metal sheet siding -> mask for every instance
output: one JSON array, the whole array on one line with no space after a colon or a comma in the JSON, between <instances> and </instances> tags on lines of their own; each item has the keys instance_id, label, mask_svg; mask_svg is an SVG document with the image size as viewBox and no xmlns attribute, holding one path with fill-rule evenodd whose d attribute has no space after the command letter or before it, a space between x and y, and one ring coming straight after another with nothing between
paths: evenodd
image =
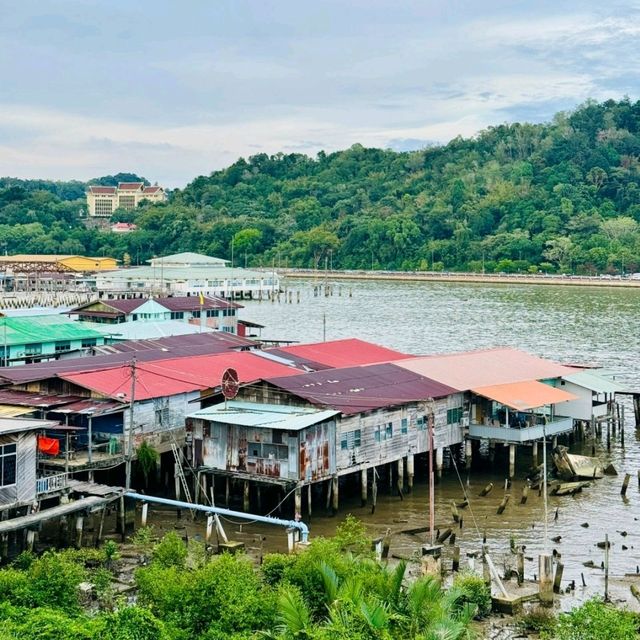
<instances>
[{"instance_id":1,"label":"metal sheet siding","mask_svg":"<svg viewBox=\"0 0 640 640\"><path fill-rule=\"evenodd\" d=\"M426 428L418 429L418 418L426 416L430 410L426 403L413 403L402 407L387 409L351 416L343 416L339 424L336 442L337 472L341 475L349 473L361 468L393 462L406 455L428 452L428 432ZM463 429L459 423L447 425L447 409L462 407L462 393L453 396L434 401L434 447L440 448L459 443L463 441ZM361 446L342 450L341 443L345 435L360 429ZM407 433L402 433L402 419L407 421ZM386 437L388 424L391 423L392 437ZM380 439L376 439L376 433L380 433Z\"/></svg>"}]
</instances>

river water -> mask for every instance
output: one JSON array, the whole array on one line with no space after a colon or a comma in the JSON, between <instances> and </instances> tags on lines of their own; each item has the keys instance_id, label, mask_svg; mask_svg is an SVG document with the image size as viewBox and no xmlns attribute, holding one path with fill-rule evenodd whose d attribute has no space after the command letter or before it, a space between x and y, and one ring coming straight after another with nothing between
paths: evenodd
<instances>
[{"instance_id":1,"label":"river water","mask_svg":"<svg viewBox=\"0 0 640 640\"><path fill-rule=\"evenodd\" d=\"M300 303L245 302L242 317L267 325L261 337L309 342L334 339L356 337L410 353L425 354L508 345L565 363L588 363L614 370L619 381L640 389L640 290L553 286L371 281L343 281L334 283L334 293L331 297L314 296L314 281L289 279L284 283L293 293L294 302L300 290ZM640 493L636 474L640 466L640 437L634 428L632 407L626 406L625 449L617 438L607 454L605 443L598 443L597 455L613 463L620 475L602 479L575 497L549 497L549 538L562 537L550 546L561 554L565 565L563 585L574 579L578 589L563 600L564 608L603 590L603 551L595 545L607 534L612 542L610 560L613 596L628 599L629 586L617 579L640 566ZM512 498L501 517L495 513L502 498L506 463L475 462L469 481L470 508L461 511L464 529L454 529L463 553L479 550L484 531L499 568L508 554L510 540L526 545L526 576L531 579L537 571L537 554L543 551L543 499L532 491L526 504L520 505L520 495L531 460L525 448L519 452L514 483L509 491ZM343 490L337 519L314 513L311 523L312 535L331 535L342 516L350 512L362 519L372 533L382 534L389 526L394 533L428 524L427 475L419 469L414 492L403 499L380 489L376 512L360 507L359 496L346 497ZM451 526L451 500L462 500L462 488L450 464L436 490L436 522ZM398 534L392 538L392 552L407 556L420 547L420 537ZM267 535L266 549L284 549L286 545L282 531L252 526L243 529ZM624 472L633 474L626 502L619 496ZM487 482L494 482L494 489L485 499L477 496ZM588 586L581 588L581 572ZM592 560L596 568L583 566Z\"/></svg>"}]
</instances>

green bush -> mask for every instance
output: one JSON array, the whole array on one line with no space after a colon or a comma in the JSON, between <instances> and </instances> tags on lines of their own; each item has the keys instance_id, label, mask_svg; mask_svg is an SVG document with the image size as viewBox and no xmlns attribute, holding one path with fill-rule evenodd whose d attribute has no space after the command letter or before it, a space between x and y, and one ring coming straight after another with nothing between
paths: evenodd
<instances>
[{"instance_id":1,"label":"green bush","mask_svg":"<svg viewBox=\"0 0 640 640\"><path fill-rule=\"evenodd\" d=\"M357 555L369 556L373 557L372 543L372 539L366 532L366 527L362 522L352 515L348 514L343 522L338 525L333 540L339 549L343 551L350 551Z\"/></svg>"},{"instance_id":2,"label":"green bush","mask_svg":"<svg viewBox=\"0 0 640 640\"><path fill-rule=\"evenodd\" d=\"M85 569L62 554L54 552L47 552L32 563L27 573L28 579L28 590L26 601L22 603L30 606L59 608L69 613L79 609L78 592L78 587L85 577Z\"/></svg>"},{"instance_id":3,"label":"green bush","mask_svg":"<svg viewBox=\"0 0 640 640\"><path fill-rule=\"evenodd\" d=\"M188 552L187 548L182 539L175 532L168 532L162 539L153 549L153 561L163 567L174 567L184 568Z\"/></svg>"},{"instance_id":4,"label":"green bush","mask_svg":"<svg viewBox=\"0 0 640 640\"><path fill-rule=\"evenodd\" d=\"M149 610L139 606L133 606L122 608L111 614L101 617L99 629L94 637L98 640L170 640L171 636L164 624L153 615Z\"/></svg>"},{"instance_id":5,"label":"green bush","mask_svg":"<svg viewBox=\"0 0 640 640\"><path fill-rule=\"evenodd\" d=\"M556 623L551 630L544 631L541 635L542 640L637 640L640 629L640 616L605 603L597 597L568 613L564 613L559 616Z\"/></svg>"},{"instance_id":6,"label":"green bush","mask_svg":"<svg viewBox=\"0 0 640 640\"><path fill-rule=\"evenodd\" d=\"M0 638L4 639L27 640L92 640L95 636L92 621L85 616L71 617L62 611L45 607L40 607L36 609L16 609L9 618L4 619L1 626L3 633Z\"/></svg>"},{"instance_id":7,"label":"green bush","mask_svg":"<svg viewBox=\"0 0 640 640\"><path fill-rule=\"evenodd\" d=\"M193 578L189 596L189 617L194 632L201 633L211 628L219 630L221 634L227 634L271 628L275 620L275 597L272 591L264 587L250 560L246 556L223 554L214 558L204 567L192 573Z\"/></svg>"},{"instance_id":8,"label":"green bush","mask_svg":"<svg viewBox=\"0 0 640 640\"><path fill-rule=\"evenodd\" d=\"M296 563L296 556L289 555L278 553L273 553L265 555L261 566L261 570L265 583L271 586L278 585L284 578L286 571Z\"/></svg>"},{"instance_id":9,"label":"green bush","mask_svg":"<svg viewBox=\"0 0 640 640\"><path fill-rule=\"evenodd\" d=\"M459 573L454 579L453 586L460 591L461 595L457 601L457 606L461 609L466 604L470 604L476 606L476 617L485 617L490 613L492 604L490 587L486 585L482 577L469 573Z\"/></svg>"}]
</instances>

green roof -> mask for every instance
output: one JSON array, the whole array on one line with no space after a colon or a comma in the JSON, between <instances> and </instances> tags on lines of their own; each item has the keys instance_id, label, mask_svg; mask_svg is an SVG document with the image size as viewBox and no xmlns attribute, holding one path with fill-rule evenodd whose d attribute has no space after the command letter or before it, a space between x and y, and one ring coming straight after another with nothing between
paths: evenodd
<instances>
[{"instance_id":1,"label":"green roof","mask_svg":"<svg viewBox=\"0 0 640 640\"><path fill-rule=\"evenodd\" d=\"M95 330L90 323L75 321L58 314L51 315L6 317L0 319L0 345L18 345L51 342L69 340L81 340L87 338L104 338L103 333Z\"/></svg>"},{"instance_id":2,"label":"green roof","mask_svg":"<svg viewBox=\"0 0 640 640\"><path fill-rule=\"evenodd\" d=\"M164 267L161 271L160 267L142 266L132 268L99 272L98 279L106 277L110 278L117 277L131 280L142 279L166 280L190 280L205 279L209 280L228 279L264 279L272 277L273 271L260 272L241 268L219 267L186 267L182 268L170 267Z\"/></svg>"}]
</instances>

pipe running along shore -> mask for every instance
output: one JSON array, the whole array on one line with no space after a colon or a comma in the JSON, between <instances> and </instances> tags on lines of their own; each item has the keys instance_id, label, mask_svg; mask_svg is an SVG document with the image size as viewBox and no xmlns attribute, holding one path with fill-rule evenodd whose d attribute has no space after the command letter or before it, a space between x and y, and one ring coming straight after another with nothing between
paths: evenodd
<instances>
[{"instance_id":1,"label":"pipe running along shore","mask_svg":"<svg viewBox=\"0 0 640 640\"><path fill-rule=\"evenodd\" d=\"M303 521L289 520L240 512L219 507L202 505L193 503L158 497L130 492L126 492L123 496L144 502L161 504L177 508L199 511L207 513L242 519L290 528L294 528L300 531L302 542L308 542L309 528Z\"/></svg>"}]
</instances>

